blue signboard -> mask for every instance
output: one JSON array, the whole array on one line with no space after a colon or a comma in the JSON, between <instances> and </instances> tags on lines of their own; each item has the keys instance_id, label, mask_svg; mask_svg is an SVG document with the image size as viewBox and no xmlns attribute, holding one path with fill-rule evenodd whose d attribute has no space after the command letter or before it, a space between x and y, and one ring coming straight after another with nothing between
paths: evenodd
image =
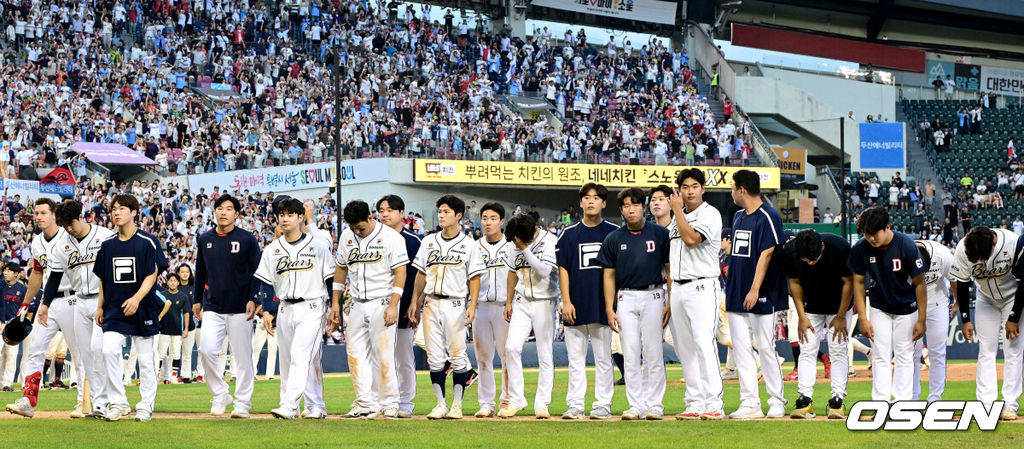
<instances>
[{"instance_id":1,"label":"blue signboard","mask_svg":"<svg viewBox=\"0 0 1024 449\"><path fill-rule=\"evenodd\" d=\"M905 140L903 123L860 123L860 169L905 169Z\"/></svg>"}]
</instances>

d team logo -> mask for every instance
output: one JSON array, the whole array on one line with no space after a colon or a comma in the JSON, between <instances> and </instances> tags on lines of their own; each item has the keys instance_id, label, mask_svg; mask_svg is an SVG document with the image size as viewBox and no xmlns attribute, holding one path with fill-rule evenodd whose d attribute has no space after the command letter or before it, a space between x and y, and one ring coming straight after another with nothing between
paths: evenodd
<instances>
[{"instance_id":1,"label":"d team logo","mask_svg":"<svg viewBox=\"0 0 1024 449\"><path fill-rule=\"evenodd\" d=\"M128 284L135 283L137 279L136 272L136 265L134 257L115 257L113 260L113 271L114 283L123 284Z\"/></svg>"}]
</instances>

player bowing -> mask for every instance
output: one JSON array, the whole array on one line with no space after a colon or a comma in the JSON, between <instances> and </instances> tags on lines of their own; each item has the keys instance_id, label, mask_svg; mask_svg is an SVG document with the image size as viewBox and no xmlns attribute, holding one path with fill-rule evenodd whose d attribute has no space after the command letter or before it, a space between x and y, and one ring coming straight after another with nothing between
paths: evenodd
<instances>
[{"instance_id":1,"label":"player bowing","mask_svg":"<svg viewBox=\"0 0 1024 449\"><path fill-rule=\"evenodd\" d=\"M928 403L941 400L945 385L946 367L946 342L951 318L949 288L947 281L955 257L947 247L930 240L919 240L915 243L928 270L925 277L928 300L925 337L930 360L928 384L929 388ZM923 345L920 341L915 344L914 362L915 366L914 390L913 399L919 398L920 392L921 356Z\"/></svg>"},{"instance_id":2,"label":"player bowing","mask_svg":"<svg viewBox=\"0 0 1024 449\"><path fill-rule=\"evenodd\" d=\"M340 280L349 279L349 294L352 300L346 331L348 360L356 399L351 411L341 417L373 419L379 414L388 419L398 419L399 396L395 358L395 344L399 306L405 280L408 258L403 237L391 228L380 224L370 216L369 204L356 199L345 205L342 216L348 225L339 238L334 279ZM330 320L330 333L341 325L341 299L344 282L334 282ZM378 386L377 396L371 389L375 375ZM374 369L373 360L379 362L379 371Z\"/></svg>"},{"instance_id":3,"label":"player bowing","mask_svg":"<svg viewBox=\"0 0 1024 449\"><path fill-rule=\"evenodd\" d=\"M280 202L277 207L278 218L283 234L265 247L255 277L273 291L280 299L276 330L279 341L279 354L281 374L281 389L279 407L271 410L271 414L280 419L292 419L296 417L300 399L307 388L322 389L322 380L314 378L320 371L309 369L322 347L321 339L327 315L326 304L333 281L335 265L329 245L325 240L301 232L301 224L304 219L304 206L298 199L290 198ZM266 295L264 301L263 324L271 335L275 334L272 325L273 295Z\"/></svg>"}]
</instances>

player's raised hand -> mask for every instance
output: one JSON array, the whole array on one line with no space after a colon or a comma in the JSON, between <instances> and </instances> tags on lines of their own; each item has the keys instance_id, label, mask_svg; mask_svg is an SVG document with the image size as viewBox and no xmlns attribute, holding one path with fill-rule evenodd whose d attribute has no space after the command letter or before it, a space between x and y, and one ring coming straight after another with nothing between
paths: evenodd
<instances>
[{"instance_id":1,"label":"player's raised hand","mask_svg":"<svg viewBox=\"0 0 1024 449\"><path fill-rule=\"evenodd\" d=\"M613 311L607 311L607 316L610 328L615 332L618 333L620 332L619 319L618 321L617 314Z\"/></svg>"},{"instance_id":2,"label":"player's raised hand","mask_svg":"<svg viewBox=\"0 0 1024 449\"><path fill-rule=\"evenodd\" d=\"M682 197L677 188L673 188L673 194L669 198L669 203L671 210L675 211L676 210L681 210L684 204Z\"/></svg>"},{"instance_id":3,"label":"player's raised hand","mask_svg":"<svg viewBox=\"0 0 1024 449\"><path fill-rule=\"evenodd\" d=\"M256 311L256 306L254 301L249 301L246 305L246 321L249 321L253 319L255 315Z\"/></svg>"},{"instance_id":4,"label":"player's raised hand","mask_svg":"<svg viewBox=\"0 0 1024 449\"><path fill-rule=\"evenodd\" d=\"M1005 324L1006 335L1007 339L1014 339L1018 337L1019 333L1019 328L1018 323L1010 322L1012 321L1007 321Z\"/></svg>"},{"instance_id":5,"label":"player's raised hand","mask_svg":"<svg viewBox=\"0 0 1024 449\"><path fill-rule=\"evenodd\" d=\"M43 326L47 328L48 318L48 306L44 304L41 304L38 309L36 316L37 316L37 322Z\"/></svg>"},{"instance_id":6,"label":"player's raised hand","mask_svg":"<svg viewBox=\"0 0 1024 449\"><path fill-rule=\"evenodd\" d=\"M573 325L576 317L575 312L575 308L572 303L567 301L562 301L562 317L565 322L570 325Z\"/></svg>"},{"instance_id":7,"label":"player's raised hand","mask_svg":"<svg viewBox=\"0 0 1024 449\"><path fill-rule=\"evenodd\" d=\"M746 296L743 303L744 310L751 310L756 304L758 300L758 291L750 290Z\"/></svg>"},{"instance_id":8,"label":"player's raised hand","mask_svg":"<svg viewBox=\"0 0 1024 449\"><path fill-rule=\"evenodd\" d=\"M809 339L807 335L808 331L812 332L816 331L805 316L798 319L798 335L800 343L807 343Z\"/></svg>"},{"instance_id":9,"label":"player's raised hand","mask_svg":"<svg viewBox=\"0 0 1024 449\"><path fill-rule=\"evenodd\" d=\"M862 317L859 321L861 334L873 341L873 327L869 320Z\"/></svg>"},{"instance_id":10,"label":"player's raised hand","mask_svg":"<svg viewBox=\"0 0 1024 449\"><path fill-rule=\"evenodd\" d=\"M920 320L914 324L912 332L912 340L917 341L924 337L925 331L925 322Z\"/></svg>"},{"instance_id":11,"label":"player's raised hand","mask_svg":"<svg viewBox=\"0 0 1024 449\"><path fill-rule=\"evenodd\" d=\"M125 316L131 316L135 314L138 308L139 302L133 298L130 298L122 303L122 309Z\"/></svg>"},{"instance_id":12,"label":"player's raised hand","mask_svg":"<svg viewBox=\"0 0 1024 449\"><path fill-rule=\"evenodd\" d=\"M964 338L968 341L973 341L974 336L973 323L967 322L962 325L962 331Z\"/></svg>"},{"instance_id":13,"label":"player's raised hand","mask_svg":"<svg viewBox=\"0 0 1024 449\"><path fill-rule=\"evenodd\" d=\"M329 328L328 333L332 333L340 328L341 324L341 316L340 305L332 305L331 310L328 316L328 322Z\"/></svg>"},{"instance_id":14,"label":"player's raised hand","mask_svg":"<svg viewBox=\"0 0 1024 449\"><path fill-rule=\"evenodd\" d=\"M264 312L263 317L263 324L266 330L270 336L275 336L275 332L272 326L273 316L268 312Z\"/></svg>"},{"instance_id":15,"label":"player's raised hand","mask_svg":"<svg viewBox=\"0 0 1024 449\"><path fill-rule=\"evenodd\" d=\"M830 324L833 332L833 340L837 343L842 343L848 339L848 333L847 322L845 316L836 315Z\"/></svg>"}]
</instances>

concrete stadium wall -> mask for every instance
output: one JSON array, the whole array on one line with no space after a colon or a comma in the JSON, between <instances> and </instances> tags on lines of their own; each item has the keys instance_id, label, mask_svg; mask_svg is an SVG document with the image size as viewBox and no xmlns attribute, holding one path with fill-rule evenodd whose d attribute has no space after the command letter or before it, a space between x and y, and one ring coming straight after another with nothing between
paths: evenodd
<instances>
[{"instance_id":1,"label":"concrete stadium wall","mask_svg":"<svg viewBox=\"0 0 1024 449\"><path fill-rule=\"evenodd\" d=\"M864 121L869 114L875 116L881 114L889 121L894 121L896 112L896 90L893 86L869 83L830 76L768 67L762 67L763 76L782 80L802 90L815 99L831 106L846 116L848 111L852 110L858 119Z\"/></svg>"}]
</instances>

